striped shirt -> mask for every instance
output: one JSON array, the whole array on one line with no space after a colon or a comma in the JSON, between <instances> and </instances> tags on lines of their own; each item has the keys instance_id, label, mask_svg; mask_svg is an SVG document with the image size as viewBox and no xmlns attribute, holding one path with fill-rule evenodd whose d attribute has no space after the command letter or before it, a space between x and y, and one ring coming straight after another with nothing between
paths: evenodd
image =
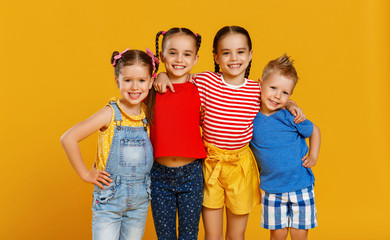
<instances>
[{"instance_id":1,"label":"striped shirt","mask_svg":"<svg viewBox=\"0 0 390 240\"><path fill-rule=\"evenodd\" d=\"M197 74L195 81L200 95L202 107L205 108L205 113L203 127L203 136L206 141L222 149L231 150L239 149L247 144L251 140L253 131L253 121L260 108L260 88L257 82L246 78L244 84L237 86L226 83L220 73L206 72Z\"/></svg>"}]
</instances>

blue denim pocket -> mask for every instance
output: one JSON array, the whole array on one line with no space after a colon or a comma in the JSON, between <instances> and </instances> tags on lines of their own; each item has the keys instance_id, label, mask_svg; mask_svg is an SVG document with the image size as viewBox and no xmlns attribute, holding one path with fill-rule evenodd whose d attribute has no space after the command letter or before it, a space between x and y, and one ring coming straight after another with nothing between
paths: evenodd
<instances>
[{"instance_id":1,"label":"blue denim pocket","mask_svg":"<svg viewBox=\"0 0 390 240\"><path fill-rule=\"evenodd\" d=\"M107 187L104 189L99 189L94 191L93 194L94 200L96 203L105 204L107 203L114 197L116 190L115 186L109 186L111 187Z\"/></svg>"},{"instance_id":2,"label":"blue denim pocket","mask_svg":"<svg viewBox=\"0 0 390 240\"><path fill-rule=\"evenodd\" d=\"M127 139L121 139L120 142L121 149L120 162L120 166L125 167L134 167L145 166L146 162L145 144L145 140L143 139L129 139L125 138Z\"/></svg>"}]
</instances>

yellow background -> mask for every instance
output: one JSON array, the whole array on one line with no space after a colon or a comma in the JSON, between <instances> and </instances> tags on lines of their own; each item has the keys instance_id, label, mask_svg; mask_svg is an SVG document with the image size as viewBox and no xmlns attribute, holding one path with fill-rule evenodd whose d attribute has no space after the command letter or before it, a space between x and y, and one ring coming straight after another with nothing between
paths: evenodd
<instances>
[{"instance_id":1,"label":"yellow background","mask_svg":"<svg viewBox=\"0 0 390 240\"><path fill-rule=\"evenodd\" d=\"M389 139L390 19L390 2L383 0L358 0L298 1L284 0L266 1L262 0L244 1L223 0L171 1L90 0L80 1L2 1L0 9L0 55L1 103L4 110L1 115L1 164L0 239L90 239L92 185L84 184L71 168L60 145L59 138L68 128L99 110L111 96L119 94L114 83L113 70L108 61L113 50L154 48L156 32L178 26L188 27L203 36L199 62L193 71L213 70L211 50L213 36L224 25L239 25L245 27L252 36L254 56L250 78L258 79L266 62L286 52L295 59L300 80L292 98L303 108L308 118L317 124L322 132L322 147L318 163L314 170L316 177L316 191L319 227L309 232L310 239L390 239L388 226L390 169ZM256 207L251 213L246 234L247 239L268 239L268 232L260 227L260 208ZM96 148L96 134L80 143L87 166L92 166ZM151 215L149 215L144 239L156 239ZM202 240L204 231L201 226L200 235Z\"/></svg>"}]
</instances>

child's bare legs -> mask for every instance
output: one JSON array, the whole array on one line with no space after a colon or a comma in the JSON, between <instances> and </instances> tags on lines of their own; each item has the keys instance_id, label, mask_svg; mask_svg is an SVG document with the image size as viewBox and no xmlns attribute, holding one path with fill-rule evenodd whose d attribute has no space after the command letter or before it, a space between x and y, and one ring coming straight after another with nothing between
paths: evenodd
<instances>
[{"instance_id":1,"label":"child's bare legs","mask_svg":"<svg viewBox=\"0 0 390 240\"><path fill-rule=\"evenodd\" d=\"M283 240L287 239L288 232L288 228L282 228L284 229L270 230L270 239L273 240Z\"/></svg>"},{"instance_id":2,"label":"child's bare legs","mask_svg":"<svg viewBox=\"0 0 390 240\"><path fill-rule=\"evenodd\" d=\"M270 239L273 240L285 240L287 237L289 229L290 231L291 239L294 240L307 240L308 234L308 230L303 229L287 228L282 228L284 229L271 230L271 235Z\"/></svg>"},{"instance_id":3,"label":"child's bare legs","mask_svg":"<svg viewBox=\"0 0 390 240\"><path fill-rule=\"evenodd\" d=\"M308 230L306 229L300 229L290 228L290 232L291 238L293 240L307 240L308 238Z\"/></svg>"},{"instance_id":4,"label":"child's bare legs","mask_svg":"<svg viewBox=\"0 0 390 240\"><path fill-rule=\"evenodd\" d=\"M205 240L223 240L223 208L217 209L212 209L203 207L202 214L205 232ZM238 215L234 214L226 207L227 224L226 237L227 240L243 240L245 237L245 231L248 219L248 214L242 215Z\"/></svg>"},{"instance_id":5,"label":"child's bare legs","mask_svg":"<svg viewBox=\"0 0 390 240\"><path fill-rule=\"evenodd\" d=\"M244 240L245 238L245 232L247 224L249 214L239 215L237 215L233 213L227 208L226 207L227 222L226 239L229 240Z\"/></svg>"},{"instance_id":6,"label":"child's bare legs","mask_svg":"<svg viewBox=\"0 0 390 240\"><path fill-rule=\"evenodd\" d=\"M205 240L223 240L223 208L215 209L214 209L203 207L202 211L202 215L205 232Z\"/></svg>"}]
</instances>

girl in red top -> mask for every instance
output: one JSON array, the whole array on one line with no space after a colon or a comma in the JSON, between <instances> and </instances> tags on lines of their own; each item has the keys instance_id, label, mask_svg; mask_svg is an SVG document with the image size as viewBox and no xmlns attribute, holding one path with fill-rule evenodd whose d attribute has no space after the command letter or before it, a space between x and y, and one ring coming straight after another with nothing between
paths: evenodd
<instances>
[{"instance_id":1,"label":"girl in red top","mask_svg":"<svg viewBox=\"0 0 390 240\"><path fill-rule=\"evenodd\" d=\"M152 198L151 203L154 223L158 239L177 239L176 228L176 214L179 219L179 239L197 239L200 216L202 208L204 182L201 159L206 157L206 152L202 141L200 129L200 97L196 86L187 80L191 70L198 60L198 52L202 37L185 28L173 28L166 32L161 30L156 36L156 56L160 57L165 66L167 74L175 88L175 92L168 91L166 94L154 93L154 106L152 110L154 121L151 125L151 140L154 150L155 162L151 171L152 187ZM158 49L160 36L163 36L161 54Z\"/></svg>"}]
</instances>

